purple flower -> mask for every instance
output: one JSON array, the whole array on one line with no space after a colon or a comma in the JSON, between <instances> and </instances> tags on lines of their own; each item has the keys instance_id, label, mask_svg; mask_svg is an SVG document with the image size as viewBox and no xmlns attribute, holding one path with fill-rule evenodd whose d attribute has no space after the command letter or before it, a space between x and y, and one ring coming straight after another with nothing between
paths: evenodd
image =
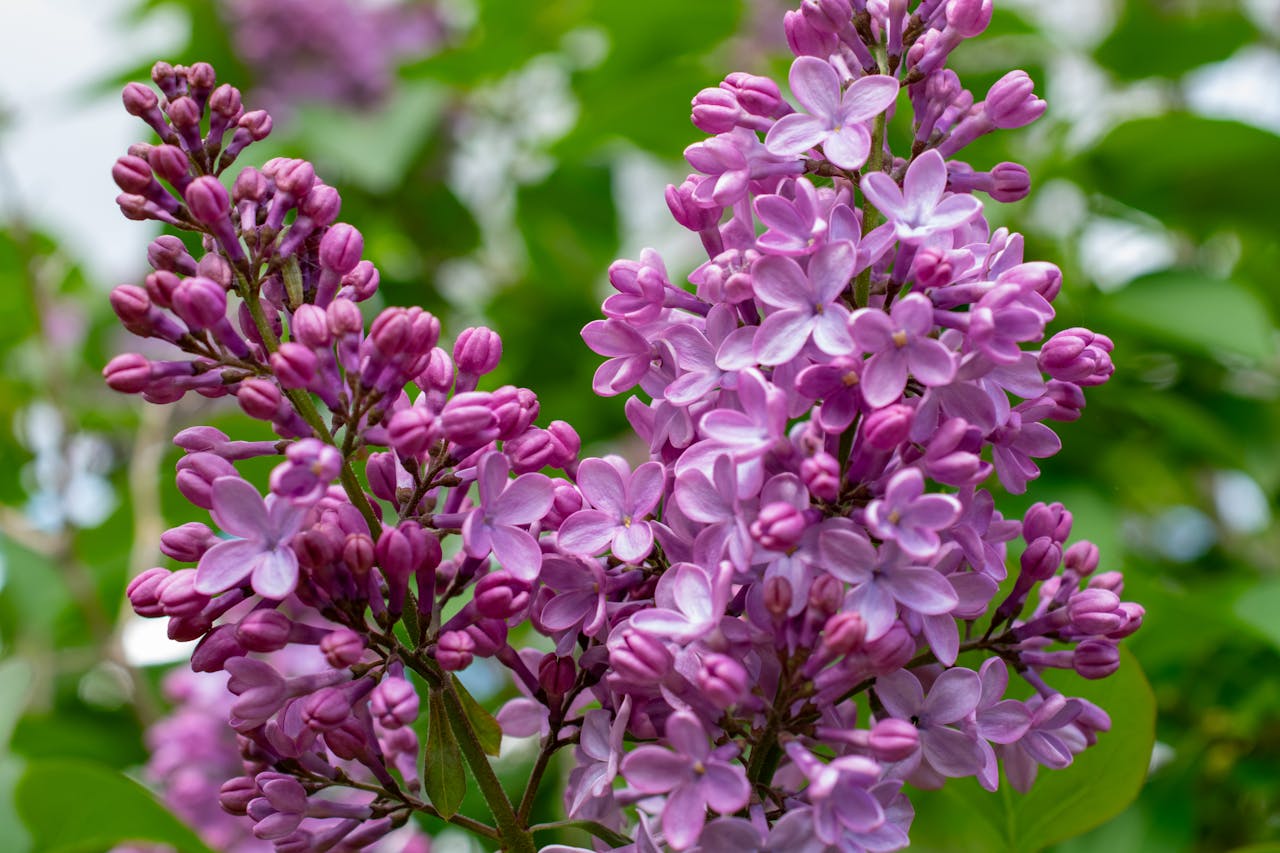
<instances>
[{"instance_id":1,"label":"purple flower","mask_svg":"<svg viewBox=\"0 0 1280 853\"><path fill-rule=\"evenodd\" d=\"M671 715L666 721L665 740L673 749L652 745L639 746L622 760L622 774L633 788L644 794L667 794L661 821L666 841L676 850L685 850L697 842L704 826L707 808L720 814L731 814L746 806L750 795L750 785L741 766L728 760L737 753L737 747L731 744L711 751L701 723L691 712L680 711Z\"/></svg>"},{"instance_id":2,"label":"purple flower","mask_svg":"<svg viewBox=\"0 0 1280 853\"><path fill-rule=\"evenodd\" d=\"M680 642L689 642L704 636L714 629L722 616L729 597L728 574L722 571L716 581L702 567L692 563L679 563L667 570L659 580L655 593L656 606L636 612L631 618L631 623L636 629L655 636L674 639Z\"/></svg>"},{"instance_id":3,"label":"purple flower","mask_svg":"<svg viewBox=\"0 0 1280 853\"><path fill-rule=\"evenodd\" d=\"M213 595L241 585L248 577L255 592L267 599L282 599L292 593L298 583L298 559L288 543L300 529L307 510L274 495L269 495L265 501L249 483L238 477L227 476L215 479L211 488L213 518L222 530L240 538L215 545L201 557L197 569L195 589L206 595Z\"/></svg>"},{"instance_id":4,"label":"purple flower","mask_svg":"<svg viewBox=\"0 0 1280 853\"><path fill-rule=\"evenodd\" d=\"M980 215L983 206L979 200L968 194L955 194L943 200L947 183L947 171L944 159L936 150L930 149L918 156L908 168L901 189L888 174L873 172L862 177L861 187L868 199L894 226L899 240L908 245L920 245L936 233L956 229Z\"/></svg>"},{"instance_id":5,"label":"purple flower","mask_svg":"<svg viewBox=\"0 0 1280 853\"><path fill-rule=\"evenodd\" d=\"M1006 775L1013 787L1023 794L1030 790L1040 765L1055 769L1065 768L1073 762L1073 754L1085 746L1080 732L1072 723L1086 710L1079 699L1068 699L1059 694L1052 694L1037 703L1032 711L1028 727L1021 738L1000 748L999 753L1004 762Z\"/></svg>"},{"instance_id":6,"label":"purple flower","mask_svg":"<svg viewBox=\"0 0 1280 853\"><path fill-rule=\"evenodd\" d=\"M586 713L580 733L576 755L577 763L571 774L568 794L573 795L566 810L570 816L576 816L591 799L604 797L611 789L612 782L617 776L619 763L624 752L623 741L630 716L631 700L629 696L623 699L615 714L607 709L594 709Z\"/></svg>"},{"instance_id":7,"label":"purple flower","mask_svg":"<svg viewBox=\"0 0 1280 853\"><path fill-rule=\"evenodd\" d=\"M537 577L542 560L542 553L535 538L526 526L543 518L551 507L554 499L553 483L540 473L525 473L512 482L507 479L511 468L503 453L492 451L482 457L478 465L479 506L467 516L462 530L467 554L480 559L492 552L504 569L522 580L530 581Z\"/></svg>"},{"instance_id":8,"label":"purple flower","mask_svg":"<svg viewBox=\"0 0 1280 853\"><path fill-rule=\"evenodd\" d=\"M978 746L984 762L983 767L978 774L979 781L986 790L996 791L999 775L996 755L989 742L1000 744L1009 744L1019 740L1026 734L1030 726L1031 716L1025 704L1016 700L1004 698L1008 685L1008 669L1002 658L995 657L985 660L979 671L981 686L981 697L975 711L974 728L979 737Z\"/></svg>"},{"instance_id":9,"label":"purple flower","mask_svg":"<svg viewBox=\"0 0 1280 853\"><path fill-rule=\"evenodd\" d=\"M577 470L577 483L583 495L593 508L580 510L567 518L560 528L557 543L566 552L593 556L608 547L616 558L629 563L636 563L644 559L652 549L653 535L651 526L644 519L656 508L662 497L666 473L661 463L652 461L642 464L632 474L621 459L611 460L591 458L582 461Z\"/></svg>"},{"instance_id":10,"label":"purple flower","mask_svg":"<svg viewBox=\"0 0 1280 853\"><path fill-rule=\"evenodd\" d=\"M783 392L769 382L756 369L745 369L738 374L737 393L742 411L725 408L718 408L706 414L701 420L700 429L710 438L718 442L732 453L736 461L748 461L762 456L775 446L784 433L787 419L786 400Z\"/></svg>"},{"instance_id":11,"label":"purple flower","mask_svg":"<svg viewBox=\"0 0 1280 853\"><path fill-rule=\"evenodd\" d=\"M342 455L338 449L327 443L315 438L305 438L289 445L286 451L286 461L273 470L270 479L270 488L272 493L301 505L312 505L323 496L332 481L338 477L342 466Z\"/></svg>"},{"instance_id":12,"label":"purple flower","mask_svg":"<svg viewBox=\"0 0 1280 853\"><path fill-rule=\"evenodd\" d=\"M754 363L751 348L755 327L745 326L739 328L733 309L726 305L718 304L711 309L706 318L705 332L690 324L674 325L662 337L673 348L681 374L662 392L667 401L678 406L686 407L702 399L722 385L726 379L732 380L732 375L726 376L726 371L744 368Z\"/></svg>"},{"instance_id":13,"label":"purple flower","mask_svg":"<svg viewBox=\"0 0 1280 853\"><path fill-rule=\"evenodd\" d=\"M766 135L765 147L774 155L788 157L798 157L811 148L822 144L825 158L842 169L855 170L864 164L870 151L871 135L864 123L884 111L897 99L899 81L886 75L873 75L859 78L841 94L840 76L830 64L814 57L799 57L793 62L789 76L790 89L809 114L793 113L778 120Z\"/></svg>"},{"instance_id":14,"label":"purple flower","mask_svg":"<svg viewBox=\"0 0 1280 853\"><path fill-rule=\"evenodd\" d=\"M769 314L756 332L754 343L755 354L762 364L779 365L794 358L811 338L819 350L830 355L848 355L854 348L847 326L850 312L838 299L851 281L856 260L856 251L849 242L840 242L826 245L811 257L806 273L794 259L773 255L761 258L752 268L753 288L758 299L775 310Z\"/></svg>"},{"instance_id":15,"label":"purple flower","mask_svg":"<svg viewBox=\"0 0 1280 853\"><path fill-rule=\"evenodd\" d=\"M853 755L840 756L825 763L819 760L796 740L786 744L786 754L810 782L803 793L813 806L812 814L814 834L825 844L838 846L848 832L861 833L874 830L884 822L885 817L879 803L867 790L880 779L880 766L869 758Z\"/></svg>"},{"instance_id":16,"label":"purple flower","mask_svg":"<svg viewBox=\"0 0 1280 853\"><path fill-rule=\"evenodd\" d=\"M758 249L768 254L796 257L810 255L827 234L828 222L823 218L818 192L807 178L798 178L793 182L794 198L781 195L761 195L755 199L754 208L757 216L767 229L757 240Z\"/></svg>"},{"instance_id":17,"label":"purple flower","mask_svg":"<svg viewBox=\"0 0 1280 853\"><path fill-rule=\"evenodd\" d=\"M898 670L876 679L875 693L891 717L911 722L919 731L923 759L935 770L945 776L958 777L973 775L982 767L982 760L977 744L977 736L953 727L974 712L981 698L981 682L976 672L962 668L953 668L945 671L935 680L926 697L919 679L907 670Z\"/></svg>"},{"instance_id":18,"label":"purple flower","mask_svg":"<svg viewBox=\"0 0 1280 853\"><path fill-rule=\"evenodd\" d=\"M956 367L953 355L942 343L929 336L934 327L933 307L928 298L920 294L909 294L894 304L889 314L874 308L862 308L851 315L850 327L855 343L864 351L872 354L863 372L861 386L863 397L871 407L878 408L897 401L903 393L909 373L925 386L946 385L955 375Z\"/></svg>"},{"instance_id":19,"label":"purple flower","mask_svg":"<svg viewBox=\"0 0 1280 853\"><path fill-rule=\"evenodd\" d=\"M878 557L876 550L860 531L838 528L824 531L819 535L819 553L822 565L831 575L855 586L845 599L845 608L860 614L867 624L867 639L874 640L884 635L895 622L898 603L921 614L939 614L951 612L959 600L954 589L946 578L930 567L912 564L901 551L892 545L881 547Z\"/></svg>"},{"instance_id":20,"label":"purple flower","mask_svg":"<svg viewBox=\"0 0 1280 853\"><path fill-rule=\"evenodd\" d=\"M599 396L614 396L632 388L646 376L656 355L653 347L645 337L624 321L616 319L592 321L581 332L582 338L593 351L609 358L596 370L593 380L593 389Z\"/></svg>"},{"instance_id":21,"label":"purple flower","mask_svg":"<svg viewBox=\"0 0 1280 853\"><path fill-rule=\"evenodd\" d=\"M918 468L907 468L896 473L889 482L883 498L870 502L866 508L866 521L869 530L880 539L895 542L910 556L920 559L928 559L936 553L941 543L936 531L948 528L959 518L962 509L959 501L951 495L924 494L924 478Z\"/></svg>"},{"instance_id":22,"label":"purple flower","mask_svg":"<svg viewBox=\"0 0 1280 853\"><path fill-rule=\"evenodd\" d=\"M566 641L571 644L576 642L578 633L594 637L606 623L606 580L603 569L596 560L572 559L552 555L544 559L540 573L540 581L558 593L547 602L540 612L539 619L545 629L553 633L567 632Z\"/></svg>"}]
</instances>

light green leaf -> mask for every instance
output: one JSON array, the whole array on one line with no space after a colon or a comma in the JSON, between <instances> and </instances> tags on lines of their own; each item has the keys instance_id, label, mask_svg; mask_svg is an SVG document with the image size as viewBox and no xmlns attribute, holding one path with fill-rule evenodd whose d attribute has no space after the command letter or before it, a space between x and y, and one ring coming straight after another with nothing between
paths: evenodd
<instances>
[{"instance_id":1,"label":"light green leaf","mask_svg":"<svg viewBox=\"0 0 1280 853\"><path fill-rule=\"evenodd\" d=\"M1060 771L1041 769L1034 787L1025 796L1016 792L1002 779L1000 792L986 793L973 778L949 780L940 792L912 792L917 814L912 830L913 850L1030 853L1093 829L1124 811L1137 795L1145 780L1154 741L1155 699L1137 660L1122 646L1120 671L1108 678L1091 682L1065 672L1046 678L1066 695L1089 699L1111 715L1113 729L1100 735L1098 744L1078 756L1070 767Z\"/></svg>"},{"instance_id":2,"label":"light green leaf","mask_svg":"<svg viewBox=\"0 0 1280 853\"><path fill-rule=\"evenodd\" d=\"M1272 323L1261 300L1245 287L1233 281L1216 279L1188 272L1165 272L1143 277L1108 297L1104 304L1106 312L1118 321L1169 342L1208 352L1226 351L1261 360L1269 356L1274 348Z\"/></svg>"},{"instance_id":3,"label":"light green leaf","mask_svg":"<svg viewBox=\"0 0 1280 853\"><path fill-rule=\"evenodd\" d=\"M0 750L7 750L9 740L26 703L33 678L32 666L25 659L14 657L0 663Z\"/></svg>"},{"instance_id":4,"label":"light green leaf","mask_svg":"<svg viewBox=\"0 0 1280 853\"><path fill-rule=\"evenodd\" d=\"M480 744L486 754L496 757L500 754L502 738L502 729L496 718L485 709L467 690L460 680L455 679L454 683L462 705Z\"/></svg>"},{"instance_id":5,"label":"light green leaf","mask_svg":"<svg viewBox=\"0 0 1280 853\"><path fill-rule=\"evenodd\" d=\"M101 850L126 841L148 841L171 845L183 853L213 853L191 830L160 804L143 786L115 771L92 763L72 760L32 761L19 782L16 797L17 809L32 836L36 853L75 853Z\"/></svg>"},{"instance_id":6,"label":"light green leaf","mask_svg":"<svg viewBox=\"0 0 1280 853\"><path fill-rule=\"evenodd\" d=\"M1280 649L1280 580L1269 580L1248 591L1236 601L1235 610L1238 617L1272 642L1276 647Z\"/></svg>"},{"instance_id":7,"label":"light green leaf","mask_svg":"<svg viewBox=\"0 0 1280 853\"><path fill-rule=\"evenodd\" d=\"M435 809L446 819L456 814L466 792L466 778L460 750L448 721L442 691L431 690L428 701L429 719L428 739L424 753L425 768L422 776L426 793Z\"/></svg>"}]
</instances>

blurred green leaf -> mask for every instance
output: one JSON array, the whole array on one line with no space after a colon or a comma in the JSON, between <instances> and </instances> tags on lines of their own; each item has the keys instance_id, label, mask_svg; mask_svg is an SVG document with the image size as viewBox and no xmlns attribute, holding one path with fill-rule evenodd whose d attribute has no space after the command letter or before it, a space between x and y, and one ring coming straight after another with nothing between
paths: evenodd
<instances>
[{"instance_id":1,"label":"blurred green leaf","mask_svg":"<svg viewBox=\"0 0 1280 853\"><path fill-rule=\"evenodd\" d=\"M429 695L429 730L424 755L425 766L422 775L425 791L431 803L443 818L447 818L456 814L466 793L467 783L460 750L448 721L442 691L432 690Z\"/></svg>"},{"instance_id":2,"label":"blurred green leaf","mask_svg":"<svg viewBox=\"0 0 1280 853\"><path fill-rule=\"evenodd\" d=\"M1088 182L1110 197L1203 237L1225 225L1264 231L1274 228L1280 196L1280 171L1274 167L1280 156L1280 136L1237 122L1208 119L1185 113L1173 113L1130 121L1116 127L1082 158Z\"/></svg>"},{"instance_id":3,"label":"blurred green leaf","mask_svg":"<svg viewBox=\"0 0 1280 853\"><path fill-rule=\"evenodd\" d=\"M20 780L17 793L17 809L32 835L36 853L75 853L101 850L124 841L146 841L169 844L183 853L212 853L193 832L166 809L141 785L119 773L89 762L66 760L32 762Z\"/></svg>"},{"instance_id":4,"label":"blurred green leaf","mask_svg":"<svg viewBox=\"0 0 1280 853\"><path fill-rule=\"evenodd\" d=\"M1238 617L1269 640L1280 650L1280 580L1268 580L1245 592L1236 602L1235 611Z\"/></svg>"},{"instance_id":5,"label":"blurred green leaf","mask_svg":"<svg viewBox=\"0 0 1280 853\"><path fill-rule=\"evenodd\" d=\"M1226 59L1238 49L1259 37L1257 31L1236 2L1217 0L1195 2L1160 0L1128 0L1117 26L1095 52L1097 61L1117 76L1128 79L1139 79L1158 76L1177 77L1194 67Z\"/></svg>"},{"instance_id":6,"label":"blurred green leaf","mask_svg":"<svg viewBox=\"0 0 1280 853\"><path fill-rule=\"evenodd\" d=\"M1210 352L1228 351L1260 360L1269 356L1274 350L1273 327L1264 305L1252 292L1236 282L1217 279L1189 272L1163 272L1141 278L1109 296L1103 304L1106 312L1117 320L1166 341Z\"/></svg>"},{"instance_id":7,"label":"blurred green leaf","mask_svg":"<svg viewBox=\"0 0 1280 853\"><path fill-rule=\"evenodd\" d=\"M1088 699L1106 710L1112 720L1112 730L1099 736L1099 743L1077 756L1071 766L1058 772L1041 768L1034 787L1025 795L1018 794L1003 779L1000 792L986 793L973 778L949 780L940 792L912 792L917 815L912 827L913 849L925 851L1006 851L1010 853L1028 853L1088 831L1121 813L1137 795L1146 777L1155 735L1155 699L1137 660L1122 646L1120 671L1108 678L1092 682L1064 672L1047 679L1066 695Z\"/></svg>"}]
</instances>

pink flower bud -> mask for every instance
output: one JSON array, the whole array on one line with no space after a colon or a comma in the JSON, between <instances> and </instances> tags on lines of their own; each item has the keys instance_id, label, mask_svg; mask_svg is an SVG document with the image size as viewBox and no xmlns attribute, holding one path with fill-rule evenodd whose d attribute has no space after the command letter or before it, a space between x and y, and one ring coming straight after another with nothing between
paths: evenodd
<instances>
[{"instance_id":1,"label":"pink flower bud","mask_svg":"<svg viewBox=\"0 0 1280 853\"><path fill-rule=\"evenodd\" d=\"M820 453L802 460L800 474L805 486L813 496L821 500L835 500L839 494L840 482L840 465L829 453Z\"/></svg>"},{"instance_id":2,"label":"pink flower bud","mask_svg":"<svg viewBox=\"0 0 1280 853\"><path fill-rule=\"evenodd\" d=\"M466 631L446 631L441 634L437 646L435 653L436 660L445 671L459 671L469 666L473 660L476 642Z\"/></svg>"},{"instance_id":3,"label":"pink flower bud","mask_svg":"<svg viewBox=\"0 0 1280 853\"><path fill-rule=\"evenodd\" d=\"M1088 679L1098 679L1108 677L1119 669L1120 661L1118 647L1113 643L1102 640L1086 640L1076 647L1072 660L1072 667L1081 676Z\"/></svg>"},{"instance_id":4,"label":"pink flower bud","mask_svg":"<svg viewBox=\"0 0 1280 853\"><path fill-rule=\"evenodd\" d=\"M287 389L295 389L306 388L315 377L318 369L318 361L314 352L303 344L294 342L287 342L280 345L279 350L270 356L270 365L281 387Z\"/></svg>"},{"instance_id":5,"label":"pink flower bud","mask_svg":"<svg viewBox=\"0 0 1280 853\"><path fill-rule=\"evenodd\" d=\"M227 305L225 289L212 279L203 277L185 278L174 292L172 301L175 313L193 330L209 329L225 321Z\"/></svg>"},{"instance_id":6,"label":"pink flower bud","mask_svg":"<svg viewBox=\"0 0 1280 853\"><path fill-rule=\"evenodd\" d=\"M878 450L887 451L893 450L907 439L914 419L915 413L913 408L904 404L893 404L877 410L868 415L864 422L862 435L870 446Z\"/></svg>"},{"instance_id":7,"label":"pink flower bud","mask_svg":"<svg viewBox=\"0 0 1280 853\"><path fill-rule=\"evenodd\" d=\"M145 195L150 188L154 180L151 168L147 161L135 156L125 156L118 159L112 169L112 177L123 192L140 195Z\"/></svg>"},{"instance_id":8,"label":"pink flower bud","mask_svg":"<svg viewBox=\"0 0 1280 853\"><path fill-rule=\"evenodd\" d=\"M401 410L395 414L387 424L388 440L391 446L404 458L423 459L441 434L440 418L423 406L415 405Z\"/></svg>"},{"instance_id":9,"label":"pink flower bud","mask_svg":"<svg viewBox=\"0 0 1280 853\"><path fill-rule=\"evenodd\" d=\"M989 25L993 12L993 0L949 0L946 7L946 19L948 28L965 38L973 38L982 33Z\"/></svg>"},{"instance_id":10,"label":"pink flower bud","mask_svg":"<svg viewBox=\"0 0 1280 853\"><path fill-rule=\"evenodd\" d=\"M692 231L699 232L715 226L719 221L723 213L723 207L703 207L693 202L693 192L701 178L696 175L691 175L679 186L668 185L665 191L665 198L669 209L674 219L682 226Z\"/></svg>"},{"instance_id":11,"label":"pink flower bud","mask_svg":"<svg viewBox=\"0 0 1280 853\"><path fill-rule=\"evenodd\" d=\"M824 646L837 656L844 656L862 648L866 640L867 627L864 619L857 612L847 611L834 614L824 624L822 640Z\"/></svg>"},{"instance_id":12,"label":"pink flower bud","mask_svg":"<svg viewBox=\"0 0 1280 853\"><path fill-rule=\"evenodd\" d=\"M140 393L148 388L152 378L151 363L144 357L135 353L124 353L113 358L103 369L103 375L108 386L113 390L123 393Z\"/></svg>"},{"instance_id":13,"label":"pink flower bud","mask_svg":"<svg viewBox=\"0 0 1280 853\"><path fill-rule=\"evenodd\" d=\"M220 541L206 524L195 522L190 522L168 530L160 538L160 551L172 559L182 562L197 562L209 548Z\"/></svg>"},{"instance_id":14,"label":"pink flower bud","mask_svg":"<svg viewBox=\"0 0 1280 853\"><path fill-rule=\"evenodd\" d=\"M506 620L524 611L530 601L529 584L505 572L493 572L483 577L475 584L474 601L478 612L486 618Z\"/></svg>"},{"instance_id":15,"label":"pink flower bud","mask_svg":"<svg viewBox=\"0 0 1280 853\"><path fill-rule=\"evenodd\" d=\"M369 710L384 728L392 730L411 725L418 716L420 704L419 696L412 684L402 678L386 677L374 689L370 697Z\"/></svg>"},{"instance_id":16,"label":"pink flower bud","mask_svg":"<svg viewBox=\"0 0 1280 853\"><path fill-rule=\"evenodd\" d=\"M236 638L248 651L263 653L273 652L283 648L288 644L293 623L291 619L277 610L265 609L254 611L244 617L236 626Z\"/></svg>"},{"instance_id":17,"label":"pink flower bud","mask_svg":"<svg viewBox=\"0 0 1280 853\"><path fill-rule=\"evenodd\" d=\"M141 117L147 112L157 108L159 100L155 92L149 87L140 83L132 82L123 87L122 98L127 113L136 117Z\"/></svg>"},{"instance_id":18,"label":"pink flower bud","mask_svg":"<svg viewBox=\"0 0 1280 853\"><path fill-rule=\"evenodd\" d=\"M725 133L734 129L743 112L732 92L721 88L704 88L693 98L691 120L695 127L709 134Z\"/></svg>"},{"instance_id":19,"label":"pink flower bud","mask_svg":"<svg viewBox=\"0 0 1280 853\"><path fill-rule=\"evenodd\" d=\"M160 584L170 576L171 572L166 569L157 567L144 571L132 579L126 589L126 594L134 611L143 618L153 618L165 615L164 609L161 605L158 591Z\"/></svg>"},{"instance_id":20,"label":"pink flower bud","mask_svg":"<svg viewBox=\"0 0 1280 853\"><path fill-rule=\"evenodd\" d=\"M322 265L334 271L340 276L353 271L361 259L364 245L361 233L348 223L339 223L327 229L321 241L319 251L319 258Z\"/></svg>"},{"instance_id":21,"label":"pink flower bud","mask_svg":"<svg viewBox=\"0 0 1280 853\"><path fill-rule=\"evenodd\" d=\"M725 710L737 704L747 695L751 682L750 677L741 663L729 656L717 653L706 655L702 660L702 665L697 674L697 684L703 695L718 708Z\"/></svg>"},{"instance_id":22,"label":"pink flower bud","mask_svg":"<svg viewBox=\"0 0 1280 853\"><path fill-rule=\"evenodd\" d=\"M326 732L336 728L348 720L351 715L352 706L346 691L337 687L325 687L310 695L303 701L301 710L302 720L307 727L317 732Z\"/></svg>"},{"instance_id":23,"label":"pink flower bud","mask_svg":"<svg viewBox=\"0 0 1280 853\"><path fill-rule=\"evenodd\" d=\"M487 327L472 327L463 330L457 337L453 349L453 360L460 373L476 376L485 375L497 367L502 355L502 341L497 333Z\"/></svg>"},{"instance_id":24,"label":"pink flower bud","mask_svg":"<svg viewBox=\"0 0 1280 853\"><path fill-rule=\"evenodd\" d=\"M214 454L206 452L189 453L177 462L176 484L179 490L190 502L204 509L212 509L211 487L214 480L224 476L238 477L239 475L231 463Z\"/></svg>"},{"instance_id":25,"label":"pink flower bud","mask_svg":"<svg viewBox=\"0 0 1280 853\"><path fill-rule=\"evenodd\" d=\"M317 182L302 200L299 206L300 213L310 219L316 227L326 227L334 222L340 210L341 202L340 194L335 188Z\"/></svg>"},{"instance_id":26,"label":"pink flower bud","mask_svg":"<svg viewBox=\"0 0 1280 853\"><path fill-rule=\"evenodd\" d=\"M777 84L770 78L739 72L735 72L728 75L719 86L733 94L737 102L746 112L756 116L776 118L792 113L794 109L785 101Z\"/></svg>"},{"instance_id":27,"label":"pink flower bud","mask_svg":"<svg viewBox=\"0 0 1280 853\"><path fill-rule=\"evenodd\" d=\"M156 586L155 591L164 614L171 617L190 617L200 613L209 602L210 597L195 590L195 569L183 569L171 573Z\"/></svg>"},{"instance_id":28,"label":"pink flower bud","mask_svg":"<svg viewBox=\"0 0 1280 853\"><path fill-rule=\"evenodd\" d=\"M983 104L983 112L987 119L997 127L1004 129L1018 128L1031 123L1043 114L1047 106L1045 101L1034 96L1034 83L1024 70L1016 70L1010 72L992 85Z\"/></svg>"},{"instance_id":29,"label":"pink flower bud","mask_svg":"<svg viewBox=\"0 0 1280 853\"><path fill-rule=\"evenodd\" d=\"M764 548L776 551L785 551L796 545L808 526L808 522L803 512L790 504L782 502L774 502L761 507L759 514L750 527L750 534Z\"/></svg>"},{"instance_id":30,"label":"pink flower bud","mask_svg":"<svg viewBox=\"0 0 1280 853\"><path fill-rule=\"evenodd\" d=\"M1061 563L1062 553L1060 544L1048 536L1042 536L1030 541L1020 558L1020 563L1023 574L1034 581L1044 581L1051 577L1057 570Z\"/></svg>"},{"instance_id":31,"label":"pink flower bud","mask_svg":"<svg viewBox=\"0 0 1280 853\"><path fill-rule=\"evenodd\" d=\"M218 801L221 807L230 814L241 816L246 815L249 802L258 797L260 793L253 778L248 776L237 776L223 783L220 787Z\"/></svg>"},{"instance_id":32,"label":"pink flower bud","mask_svg":"<svg viewBox=\"0 0 1280 853\"><path fill-rule=\"evenodd\" d=\"M1023 536L1028 542L1039 537L1048 537L1059 543L1064 542L1069 537L1072 524L1072 514L1060 503L1046 504L1038 501L1024 514L1023 529Z\"/></svg>"},{"instance_id":33,"label":"pink flower bud","mask_svg":"<svg viewBox=\"0 0 1280 853\"><path fill-rule=\"evenodd\" d=\"M331 632L321 640L319 647L327 662L330 666L339 669L349 667L359 662L363 656L366 647L364 639L358 633L346 628L340 628Z\"/></svg>"},{"instance_id":34,"label":"pink flower bud","mask_svg":"<svg viewBox=\"0 0 1280 853\"><path fill-rule=\"evenodd\" d=\"M538 667L538 675L539 685L552 697L563 696L571 690L575 682L577 673L573 658L569 656L558 656L554 654L547 654L541 660Z\"/></svg>"},{"instance_id":35,"label":"pink flower bud","mask_svg":"<svg viewBox=\"0 0 1280 853\"><path fill-rule=\"evenodd\" d=\"M191 181L183 195L195 219L202 224L212 226L222 223L229 215L231 208L231 198L217 178L210 176L202 176Z\"/></svg>"},{"instance_id":36,"label":"pink flower bud","mask_svg":"<svg viewBox=\"0 0 1280 853\"><path fill-rule=\"evenodd\" d=\"M911 723L905 720L889 717L876 722L870 732L869 745L873 755L877 760L890 763L905 760L915 753L919 746L919 732Z\"/></svg>"},{"instance_id":37,"label":"pink flower bud","mask_svg":"<svg viewBox=\"0 0 1280 853\"><path fill-rule=\"evenodd\" d=\"M280 409L283 398L275 383L265 379L253 378L241 381L236 392L237 400L242 410L251 417L260 420L269 421L274 420Z\"/></svg>"}]
</instances>

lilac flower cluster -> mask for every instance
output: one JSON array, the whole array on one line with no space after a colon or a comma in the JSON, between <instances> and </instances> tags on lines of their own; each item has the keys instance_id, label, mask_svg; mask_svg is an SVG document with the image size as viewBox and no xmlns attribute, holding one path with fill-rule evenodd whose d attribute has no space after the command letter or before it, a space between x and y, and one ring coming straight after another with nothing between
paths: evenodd
<instances>
[{"instance_id":1,"label":"lilac flower cluster","mask_svg":"<svg viewBox=\"0 0 1280 853\"><path fill-rule=\"evenodd\" d=\"M359 307L379 281L355 228L337 221L339 198L304 161L277 159L220 180L242 149L271 129L205 66L154 68L160 91L130 85L124 103L160 136L116 163L122 210L200 235L199 258L174 236L155 240L144 285L117 287L111 302L129 331L172 343L179 355L169 362L122 354L105 368L109 385L155 402L232 395L247 415L270 423L281 440L241 441L205 426L179 433L178 489L221 529L189 523L164 534L163 552L188 568L145 571L128 588L139 614L168 618L171 637L198 640L192 669L225 673L244 768L221 786L221 804L281 850L353 849L374 842L418 812L436 815L512 851L535 850L531 810L555 753L573 748L564 808L598 843L638 850L891 850L906 846L913 812L902 788L966 776L1027 789L1040 766L1063 768L1111 725L1104 709L1057 692L1041 675L1054 667L1101 679L1119 667L1118 642L1141 626L1143 608L1123 600L1120 574L1100 572L1097 547L1070 539L1072 516L1059 504L1036 503L1019 522L996 512L988 480L1021 494L1060 444L1049 423L1079 417L1085 389L1111 376L1110 340L1078 327L1044 339L1062 277L1051 264L1024 261L1020 236L987 227L974 189L1006 201L1027 193L1026 170L1008 163L985 174L950 158L981 133L1028 124L1045 109L1021 71L1005 76L978 102L943 65L952 48L987 27L991 0L807 0L786 16L794 107L771 80L738 73L694 98L693 123L713 136L685 151L696 173L666 194L674 218L699 235L710 259L677 287L656 252L613 264L603 318L582 330L587 345L606 358L593 383L602 396L642 389L625 410L652 457L636 465L616 456L578 460L578 435L562 421L539 427L536 395L521 387L479 388L503 352L492 330L467 329L445 350L436 318L419 308L385 308L366 326ZM511 797L488 764L498 732L539 738L540 750L522 795ZM491 719L456 679L478 657L505 667L520 694ZM493 822L459 813L458 761L467 763ZM279 457L265 497L235 466L260 455ZM901 101L913 116L902 157L889 150L887 119ZM285 674L276 657L309 647L316 667ZM1010 669L1029 685L1026 701L1009 693ZM1005 562L1015 539L1024 543L1012 577ZM428 716L425 743L412 724Z\"/></svg>"}]
</instances>

